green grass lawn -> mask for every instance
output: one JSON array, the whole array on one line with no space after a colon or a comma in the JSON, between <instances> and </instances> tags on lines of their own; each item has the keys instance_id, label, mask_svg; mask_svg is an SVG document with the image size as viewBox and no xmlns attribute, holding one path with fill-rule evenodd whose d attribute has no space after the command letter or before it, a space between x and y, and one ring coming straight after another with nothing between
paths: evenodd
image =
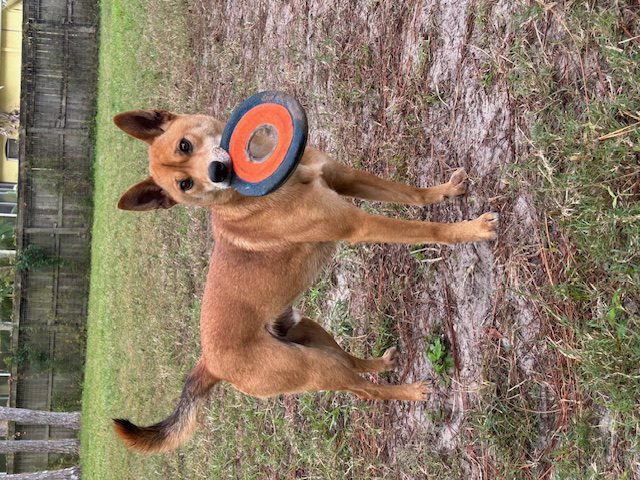
<instances>
[{"instance_id":1,"label":"green grass lawn","mask_svg":"<svg viewBox=\"0 0 640 480\"><path fill-rule=\"evenodd\" d=\"M408 447L397 455L400 465L384 465L384 437L393 427L383 420L387 407L364 403L343 394L302 395L263 401L248 398L227 387L218 387L193 439L177 452L149 457L128 453L111 432L110 418L123 416L143 425L163 419L175 405L185 377L198 357L199 301L211 246L205 210L182 207L144 214L118 211L114 205L127 187L147 176L146 147L118 130L110 120L118 111L149 106L186 111L208 111L207 94L192 88L189 67L194 55L189 41L190 17L178 1L102 0L100 74L94 174L95 188L91 286L81 439L83 476L88 479L161 478L395 478L423 478L426 470L440 478L459 478L463 452L442 456L420 443L430 439L396 439ZM496 81L508 82L515 112L520 116L521 154L504 174L516 189L528 184L533 190L544 243L544 283L521 286L523 297L534 301L538 316L547 323L545 359L553 366L561 398L549 450L536 468L553 466L559 478L633 478L629 466L639 454L640 274L639 139L640 103L639 48L620 19L624 3L610 1L599 6L575 4L561 13L550 13L536 3L512 19L522 26L506 51L487 59L482 85L489 90ZM535 448L541 422L536 390L509 384L513 366L509 359L487 353L488 387L483 403L469 412L467 447L483 451L483 461L506 478L534 478L527 454ZM367 318L375 326L358 340L348 306L338 303L329 315L356 350L379 351L396 342L395 322L382 305ZM594 72L587 80L557 77L557 57L569 63L577 51L598 58L599 75L590 63L581 67ZM453 362L436 335L427 354L436 368L449 371ZM229 40L217 63L227 69L211 70L224 77L232 69L243 51ZM325 304L325 278L304 299L308 311ZM538 36L548 22L557 29L556 40L542 43ZM335 61L335 44L321 41L328 60L318 56L318 63ZM359 263L358 251L342 249L338 261ZM479 2L475 22L490 22L483 14L491 2ZM351 85L336 96L360 102ZM365 47L350 53L356 60L369 57ZM404 287L399 283L383 291L391 294ZM233 84L233 95L242 98L242 87ZM444 423L436 410L428 421ZM446 100L424 96L426 103Z\"/></svg>"},{"instance_id":2,"label":"green grass lawn","mask_svg":"<svg viewBox=\"0 0 640 480\"><path fill-rule=\"evenodd\" d=\"M266 478L269 472L294 472L299 468L318 478L330 478L353 467L349 444L350 427L344 425L352 401L345 402L343 396L301 396L295 399L296 421L285 421L285 412L294 408L281 399L266 402L248 398L226 388L216 388L215 398L194 439L178 453L149 457L128 453L112 432L110 418L126 416L139 423L155 422L169 414L177 400L185 378L199 356L198 324L199 302L211 246L206 210L178 207L168 211L138 214L116 210L117 200L127 187L147 176L146 149L142 143L129 138L112 124L111 117L121 111L149 105L186 110L187 101L178 88L165 88L174 61L181 53L180 41L159 60L154 54L157 31L162 31L162 38L181 38L187 27L175 21L178 6L153 4L153 15L147 15L147 1L102 1L100 71L95 168L95 199L86 373L83 401L83 427L81 432L83 477L103 480L107 478ZM174 96L155 97L169 90Z\"/></svg>"}]
</instances>

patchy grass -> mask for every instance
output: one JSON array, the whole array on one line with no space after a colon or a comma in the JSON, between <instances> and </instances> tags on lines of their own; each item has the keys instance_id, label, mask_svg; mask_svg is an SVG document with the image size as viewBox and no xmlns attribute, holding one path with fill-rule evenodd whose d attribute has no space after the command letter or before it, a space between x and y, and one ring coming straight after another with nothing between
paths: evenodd
<instances>
[{"instance_id":1,"label":"patchy grass","mask_svg":"<svg viewBox=\"0 0 640 480\"><path fill-rule=\"evenodd\" d=\"M549 466L557 468L558 478L633 478L637 473L640 425L640 378L637 373L640 360L640 264L637 259L640 251L640 142L640 58L638 17L635 5L624 2L581 2L565 7L553 6L546 10L540 4L528 9L519 19L525 30L512 47L510 81L518 102L530 112L524 131L532 154L519 165L535 176L537 206L542 216L543 256L547 279L539 288L538 304L549 320L550 347L557 353L560 379L559 407L563 412L555 426L558 438L549 445L551 460ZM528 435L531 431L518 422L497 431L500 437L517 426ZM499 413L506 422L512 414L508 411ZM513 438L514 451L523 447ZM525 405L517 411L527 411L532 407Z\"/></svg>"}]
</instances>

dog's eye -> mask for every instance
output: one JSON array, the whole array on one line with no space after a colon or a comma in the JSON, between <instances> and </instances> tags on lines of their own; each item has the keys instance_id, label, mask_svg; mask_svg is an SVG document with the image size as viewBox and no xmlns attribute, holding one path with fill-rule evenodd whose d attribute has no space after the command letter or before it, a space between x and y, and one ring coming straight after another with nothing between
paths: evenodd
<instances>
[{"instance_id":1,"label":"dog's eye","mask_svg":"<svg viewBox=\"0 0 640 480\"><path fill-rule=\"evenodd\" d=\"M191 142L188 140L184 138L182 138L179 144L179 148L180 152L187 154L191 154L193 150L193 146Z\"/></svg>"},{"instance_id":2,"label":"dog's eye","mask_svg":"<svg viewBox=\"0 0 640 480\"><path fill-rule=\"evenodd\" d=\"M194 184L193 180L191 178L187 178L178 182L180 190L181 189L184 193L192 188L193 188Z\"/></svg>"}]
</instances>

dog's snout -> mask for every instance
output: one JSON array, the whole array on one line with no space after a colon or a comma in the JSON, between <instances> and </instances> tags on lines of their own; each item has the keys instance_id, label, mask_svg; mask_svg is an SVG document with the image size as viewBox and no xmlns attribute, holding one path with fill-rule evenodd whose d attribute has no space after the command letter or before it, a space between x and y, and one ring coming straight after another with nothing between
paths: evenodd
<instances>
[{"instance_id":1,"label":"dog's snout","mask_svg":"<svg viewBox=\"0 0 640 480\"><path fill-rule=\"evenodd\" d=\"M212 161L208 167L208 175L211 181L215 183L219 183L223 182L227 180L229 175L229 168L226 163L219 161Z\"/></svg>"},{"instance_id":2,"label":"dog's snout","mask_svg":"<svg viewBox=\"0 0 640 480\"><path fill-rule=\"evenodd\" d=\"M231 174L231 160L228 153L223 149L219 147L213 149L213 154L210 158L210 162L207 168L208 170L208 176L211 182L218 184L223 183L228 184Z\"/></svg>"}]
</instances>

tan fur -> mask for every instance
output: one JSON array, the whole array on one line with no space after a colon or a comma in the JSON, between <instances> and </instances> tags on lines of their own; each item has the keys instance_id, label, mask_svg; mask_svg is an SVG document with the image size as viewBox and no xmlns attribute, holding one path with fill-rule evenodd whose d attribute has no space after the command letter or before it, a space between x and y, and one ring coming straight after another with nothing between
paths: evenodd
<instances>
[{"instance_id":1,"label":"tan fur","mask_svg":"<svg viewBox=\"0 0 640 480\"><path fill-rule=\"evenodd\" d=\"M208 391L220 380L209 374L204 361L201 359L193 370L186 382L178 404L173 413L166 419L154 425L147 427L138 427L127 420L119 419L114 419L114 427L118 435L129 448L145 453L160 452L174 449L190 436L195 428L197 419L197 412L202 403L206 400Z\"/></svg>"},{"instance_id":2,"label":"tan fur","mask_svg":"<svg viewBox=\"0 0 640 480\"><path fill-rule=\"evenodd\" d=\"M268 397L285 393L325 390L347 390L365 399L404 400L424 400L429 392L426 384L378 385L363 379L358 373L384 371L395 367L397 352L392 348L380 359L360 359L347 354L320 325L307 318L292 320L290 305L309 286L334 251L335 242L434 243L450 244L496 239L497 214L487 213L474 220L450 224L400 220L369 214L354 206L345 196L380 201L425 205L463 194L466 189L466 173L461 169L455 171L449 182L430 188L417 188L385 180L339 164L318 150L308 147L296 171L281 188L264 197L244 197L229 188L222 188L208 179L207 170L209 163L220 156L218 145L224 124L210 117L195 115L177 115L162 111L132 111L115 116L115 123L129 134L149 144L150 177L127 191L120 200L118 207L129 210L168 208L177 203L210 207L215 241L201 311L202 364L210 377L232 383L238 390L257 397ZM188 156L177 149L183 137L193 143L193 152ZM118 431L132 448L136 448L135 429L126 432ZM184 193L179 187L179 181L193 178L194 187ZM167 442L154 450L174 447L176 442ZM138 448L150 452L154 448Z\"/></svg>"}]
</instances>

